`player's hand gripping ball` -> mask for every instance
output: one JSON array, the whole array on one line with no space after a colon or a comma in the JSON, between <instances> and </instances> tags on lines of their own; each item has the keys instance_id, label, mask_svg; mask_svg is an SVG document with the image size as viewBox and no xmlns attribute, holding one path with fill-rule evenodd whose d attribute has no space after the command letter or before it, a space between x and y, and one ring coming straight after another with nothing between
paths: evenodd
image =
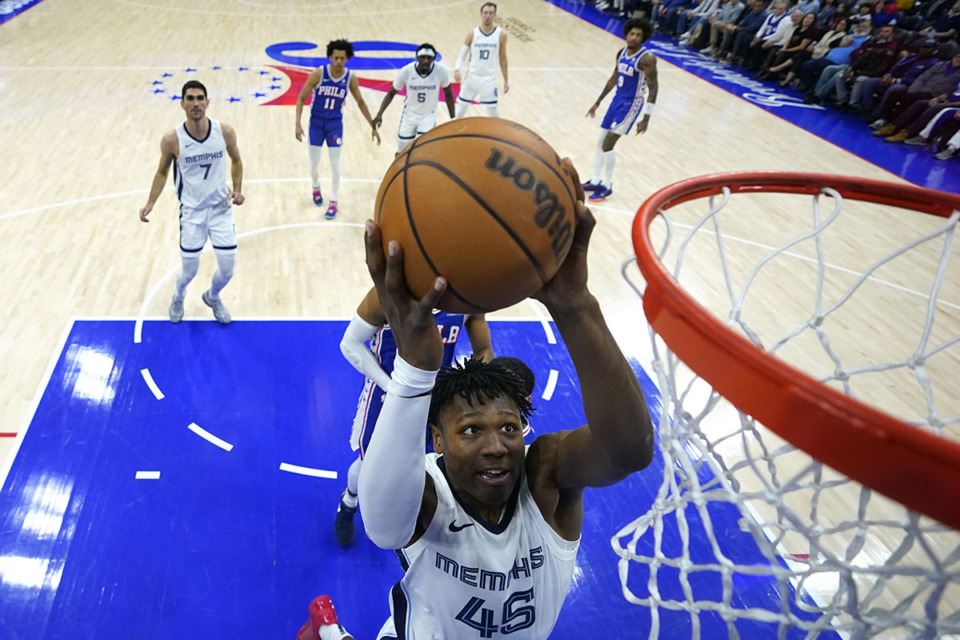
<instances>
[{"instance_id":1,"label":"player's hand gripping ball","mask_svg":"<svg viewBox=\"0 0 960 640\"><path fill-rule=\"evenodd\" d=\"M483 313L510 306L538 291L556 273L571 246L576 222L575 209L579 186L575 171L539 136L523 126L498 118L474 117L447 122L418 138L397 157L384 176L376 199L375 218L381 228L384 251L391 240L398 240L404 249L404 271L408 288L419 298L431 288L437 275L447 279L448 287L438 306L450 312Z\"/></svg>"}]
</instances>

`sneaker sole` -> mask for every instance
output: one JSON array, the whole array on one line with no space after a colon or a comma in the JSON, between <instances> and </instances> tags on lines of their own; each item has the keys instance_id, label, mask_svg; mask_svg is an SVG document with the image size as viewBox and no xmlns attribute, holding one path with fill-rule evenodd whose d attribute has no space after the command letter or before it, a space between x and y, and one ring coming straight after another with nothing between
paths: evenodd
<instances>
[{"instance_id":1,"label":"sneaker sole","mask_svg":"<svg viewBox=\"0 0 960 640\"><path fill-rule=\"evenodd\" d=\"M224 325L229 324L232 320L232 318L227 318L226 320L222 320L216 316L216 312L213 303L209 301L206 291L202 296L202 301L214 312L214 316L218 323Z\"/></svg>"}]
</instances>

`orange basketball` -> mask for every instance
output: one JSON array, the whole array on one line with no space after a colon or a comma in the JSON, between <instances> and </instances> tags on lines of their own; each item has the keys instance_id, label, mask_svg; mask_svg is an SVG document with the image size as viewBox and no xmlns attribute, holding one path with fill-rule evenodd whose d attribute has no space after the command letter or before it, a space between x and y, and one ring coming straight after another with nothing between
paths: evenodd
<instances>
[{"instance_id":1,"label":"orange basketball","mask_svg":"<svg viewBox=\"0 0 960 640\"><path fill-rule=\"evenodd\" d=\"M575 227L576 177L549 145L532 131L516 123L498 118L473 117L444 123L417 139L397 157L384 176L377 196L375 217L381 228L384 250L391 239L399 241L404 250L404 273L411 292L418 297L425 295L439 274L447 279L448 287L438 306L450 312L483 313L513 305L539 290L556 273L571 245Z\"/></svg>"}]
</instances>

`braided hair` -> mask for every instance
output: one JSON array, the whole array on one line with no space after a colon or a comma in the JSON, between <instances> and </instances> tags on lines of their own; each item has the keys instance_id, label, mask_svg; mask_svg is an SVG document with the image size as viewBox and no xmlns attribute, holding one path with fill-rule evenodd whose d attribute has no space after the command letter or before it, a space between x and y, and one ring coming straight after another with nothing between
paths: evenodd
<instances>
[{"instance_id":1,"label":"braided hair","mask_svg":"<svg viewBox=\"0 0 960 640\"><path fill-rule=\"evenodd\" d=\"M522 380L517 374L499 363L487 363L472 357L462 364L456 363L439 371L431 397L431 403L428 416L428 424L440 426L438 420L440 413L452 404L457 396L470 407L504 395L515 403L524 422L528 419L534 409L525 390Z\"/></svg>"}]
</instances>

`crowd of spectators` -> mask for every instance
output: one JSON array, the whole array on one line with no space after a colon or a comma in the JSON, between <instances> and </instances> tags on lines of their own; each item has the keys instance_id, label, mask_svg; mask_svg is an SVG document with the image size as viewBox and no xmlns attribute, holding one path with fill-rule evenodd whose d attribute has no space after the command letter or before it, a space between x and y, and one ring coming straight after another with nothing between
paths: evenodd
<instances>
[{"instance_id":1,"label":"crowd of spectators","mask_svg":"<svg viewBox=\"0 0 960 640\"><path fill-rule=\"evenodd\" d=\"M803 92L805 103L819 104L862 117L874 133L889 142L928 146L939 160L955 157L960 146L960 0L798 0L615 0L605 9L630 16L640 11L652 18L659 33L726 64L738 66L758 80ZM597 7L605 8L604 0Z\"/></svg>"}]
</instances>

